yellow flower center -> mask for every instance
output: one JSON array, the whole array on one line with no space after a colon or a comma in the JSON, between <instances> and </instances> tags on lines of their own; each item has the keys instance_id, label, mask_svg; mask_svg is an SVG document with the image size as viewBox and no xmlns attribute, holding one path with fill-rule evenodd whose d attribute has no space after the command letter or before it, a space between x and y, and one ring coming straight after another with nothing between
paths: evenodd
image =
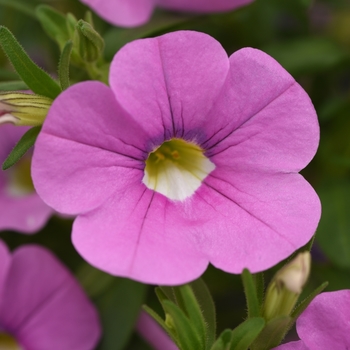
<instances>
[{"instance_id":1,"label":"yellow flower center","mask_svg":"<svg viewBox=\"0 0 350 350\"><path fill-rule=\"evenodd\" d=\"M149 154L146 164L144 176L142 182L150 189L162 194L170 199L183 201L193 195L200 186L203 180L215 169L215 165L205 156L203 150L196 144L175 138L164 143Z\"/></svg>"},{"instance_id":2,"label":"yellow flower center","mask_svg":"<svg viewBox=\"0 0 350 350\"><path fill-rule=\"evenodd\" d=\"M21 350L21 348L14 338L11 336L5 333L0 333L0 350Z\"/></svg>"},{"instance_id":3,"label":"yellow flower center","mask_svg":"<svg viewBox=\"0 0 350 350\"><path fill-rule=\"evenodd\" d=\"M8 189L9 194L13 196L22 196L27 195L35 191L31 176L31 158L25 157L18 161L15 165L5 172L9 175L8 176L9 180Z\"/></svg>"}]
</instances>

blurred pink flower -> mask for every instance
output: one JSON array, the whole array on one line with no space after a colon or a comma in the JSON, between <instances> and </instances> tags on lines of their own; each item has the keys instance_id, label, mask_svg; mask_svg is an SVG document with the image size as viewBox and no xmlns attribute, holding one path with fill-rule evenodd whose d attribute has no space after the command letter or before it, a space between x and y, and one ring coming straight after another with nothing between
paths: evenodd
<instances>
[{"instance_id":1,"label":"blurred pink flower","mask_svg":"<svg viewBox=\"0 0 350 350\"><path fill-rule=\"evenodd\" d=\"M316 297L298 319L296 324L297 332L301 340L284 344L279 346L274 350L325 350L336 349L338 350L350 348L350 290L342 290L340 291L322 293Z\"/></svg>"},{"instance_id":2,"label":"blurred pink flower","mask_svg":"<svg viewBox=\"0 0 350 350\"><path fill-rule=\"evenodd\" d=\"M141 311L136 326L137 331L143 339L144 339L151 345L153 350L178 350L178 348L175 344L167 334L155 320L144 311Z\"/></svg>"},{"instance_id":3,"label":"blurred pink flower","mask_svg":"<svg viewBox=\"0 0 350 350\"><path fill-rule=\"evenodd\" d=\"M147 22L150 18L155 7L165 8L170 10L191 12L198 13L207 13L228 11L249 4L255 0L182 0L80 0L93 9L96 13L109 22L115 25L125 27L139 26Z\"/></svg>"},{"instance_id":4,"label":"blurred pink flower","mask_svg":"<svg viewBox=\"0 0 350 350\"><path fill-rule=\"evenodd\" d=\"M9 336L23 349L41 349L60 350L64 349L85 350L91 350L95 348L101 333L98 315L93 305L88 299L80 286L67 269L47 250L38 246L30 245L18 248L11 255L4 243L0 241L0 349L5 336Z\"/></svg>"},{"instance_id":5,"label":"blurred pink flower","mask_svg":"<svg viewBox=\"0 0 350 350\"><path fill-rule=\"evenodd\" d=\"M54 211L44 203L36 193L32 183L30 172L31 156L32 152L28 152L18 163L6 171L0 170L0 206L1 210L0 221L0 230L15 230L24 233L35 233L45 225L48 219ZM2 164L5 160L14 146L29 128L25 127L20 127L8 124L0 126L0 163Z\"/></svg>"},{"instance_id":6,"label":"blurred pink flower","mask_svg":"<svg viewBox=\"0 0 350 350\"><path fill-rule=\"evenodd\" d=\"M128 44L117 53L111 65L110 86L90 81L77 84L64 91L53 103L36 143L33 157L32 174L37 191L46 203L60 212L79 215L73 226L73 243L82 256L93 265L112 274L156 284L181 284L199 277L210 263L230 273L241 273L245 267L254 273L271 267L308 242L315 232L320 216L320 202L313 189L298 172L312 159L318 146L319 128L315 111L307 94L276 61L261 51L249 48L239 50L229 58L219 43L206 34L188 31L179 31L156 38L140 40Z\"/></svg>"}]
</instances>

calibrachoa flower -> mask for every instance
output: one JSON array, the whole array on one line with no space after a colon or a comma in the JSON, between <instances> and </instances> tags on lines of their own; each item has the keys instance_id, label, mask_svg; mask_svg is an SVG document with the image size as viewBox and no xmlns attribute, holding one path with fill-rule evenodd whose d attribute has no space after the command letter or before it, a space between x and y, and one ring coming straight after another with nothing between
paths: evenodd
<instances>
[{"instance_id":1,"label":"calibrachoa flower","mask_svg":"<svg viewBox=\"0 0 350 350\"><path fill-rule=\"evenodd\" d=\"M31 154L27 154L17 164L5 171L0 170L0 206L1 210L0 221L0 230L16 230L25 233L32 233L37 232L40 228L44 226L48 219L54 211L44 203L36 193L32 182L30 172L31 158ZM27 127L17 127L7 124L0 126L0 163L3 163L15 145L28 129Z\"/></svg>"},{"instance_id":2,"label":"calibrachoa flower","mask_svg":"<svg viewBox=\"0 0 350 350\"><path fill-rule=\"evenodd\" d=\"M246 267L254 273L271 267L308 242L314 233L320 216L320 202L313 189L297 172L311 160L317 148L319 137L319 129L314 109L306 93L276 61L261 51L249 48L237 51L229 59L219 43L206 34L188 31L179 31L156 38L140 40L128 44L117 53L111 65L110 88L99 82L83 82L69 88L54 101L37 141L33 156L32 173L37 191L47 204L66 214L78 214L73 227L73 243L82 256L95 266L110 273L154 284L180 284L194 279L203 273L209 262L226 272L239 273Z\"/></svg>"},{"instance_id":3,"label":"calibrachoa flower","mask_svg":"<svg viewBox=\"0 0 350 350\"><path fill-rule=\"evenodd\" d=\"M322 293L316 297L298 319L296 324L297 332L301 340L281 345L274 349L283 350L327 350L334 349L341 350L350 349L350 290L341 290L341 291Z\"/></svg>"},{"instance_id":4,"label":"calibrachoa flower","mask_svg":"<svg viewBox=\"0 0 350 350\"><path fill-rule=\"evenodd\" d=\"M17 248L12 255L0 240L0 348L6 345L10 348L26 350L32 349L39 350L60 350L64 349L85 350L90 350L94 349L99 339L101 331L97 312L92 304L88 299L80 286L70 273L48 250L34 245Z\"/></svg>"},{"instance_id":5,"label":"calibrachoa flower","mask_svg":"<svg viewBox=\"0 0 350 350\"><path fill-rule=\"evenodd\" d=\"M172 10L201 13L222 12L231 10L249 4L255 0L190 0L192 1L184 0L80 0L90 7L103 18L113 24L120 26L129 27L141 25L148 21L155 7L159 7Z\"/></svg>"}]
</instances>

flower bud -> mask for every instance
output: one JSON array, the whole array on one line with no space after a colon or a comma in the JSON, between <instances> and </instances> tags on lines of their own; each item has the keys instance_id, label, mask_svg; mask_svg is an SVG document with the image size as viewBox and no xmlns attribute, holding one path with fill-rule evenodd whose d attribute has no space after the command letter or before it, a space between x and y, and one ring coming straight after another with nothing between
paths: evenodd
<instances>
[{"instance_id":1,"label":"flower bud","mask_svg":"<svg viewBox=\"0 0 350 350\"><path fill-rule=\"evenodd\" d=\"M78 47L79 53L83 60L90 62L94 62L98 60L101 56L104 48L104 41L97 31L92 27L92 25L80 19L77 23L76 28L77 34L78 32L79 43Z\"/></svg>"},{"instance_id":2,"label":"flower bud","mask_svg":"<svg viewBox=\"0 0 350 350\"><path fill-rule=\"evenodd\" d=\"M264 304L264 309L263 313L266 320L270 320L279 316L286 316L290 315L307 280L310 272L311 258L311 254L307 251L298 254L294 259L279 270L274 277L267 288L266 297Z\"/></svg>"},{"instance_id":3,"label":"flower bud","mask_svg":"<svg viewBox=\"0 0 350 350\"><path fill-rule=\"evenodd\" d=\"M22 125L34 126L41 125L45 118L52 103L52 99L38 95L15 92L5 92L0 94L0 124L9 123L24 126Z\"/></svg>"}]
</instances>

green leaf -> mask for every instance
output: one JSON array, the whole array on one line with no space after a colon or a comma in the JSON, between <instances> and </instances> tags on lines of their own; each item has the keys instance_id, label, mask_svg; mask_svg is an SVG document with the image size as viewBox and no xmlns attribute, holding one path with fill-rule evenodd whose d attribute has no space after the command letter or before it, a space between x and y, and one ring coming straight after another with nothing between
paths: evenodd
<instances>
[{"instance_id":1,"label":"green leaf","mask_svg":"<svg viewBox=\"0 0 350 350\"><path fill-rule=\"evenodd\" d=\"M70 85L69 77L69 73L70 59L73 47L73 43L70 39L65 45L62 51L59 63L58 73L59 77L60 85L62 89L63 90L67 89Z\"/></svg>"},{"instance_id":2,"label":"green leaf","mask_svg":"<svg viewBox=\"0 0 350 350\"><path fill-rule=\"evenodd\" d=\"M173 288L179 290L182 296L183 304L184 302L185 311L201 341L201 348L203 349L207 348L206 345L207 341L207 337L206 320L205 320L195 295L190 285L187 284L185 285Z\"/></svg>"},{"instance_id":3,"label":"green leaf","mask_svg":"<svg viewBox=\"0 0 350 350\"><path fill-rule=\"evenodd\" d=\"M12 81L0 82L0 91L13 91L24 90L28 90L28 86L22 81L18 80L16 81Z\"/></svg>"},{"instance_id":4,"label":"green leaf","mask_svg":"<svg viewBox=\"0 0 350 350\"><path fill-rule=\"evenodd\" d=\"M44 30L48 36L59 44L61 51L66 43L70 38L71 40L68 30L66 21L66 17L61 13L57 11L53 8L47 5L41 5L36 8L36 14Z\"/></svg>"},{"instance_id":5,"label":"green leaf","mask_svg":"<svg viewBox=\"0 0 350 350\"><path fill-rule=\"evenodd\" d=\"M159 286L159 287L164 294L166 295L167 299L168 299L176 304L176 299L174 293L174 291L172 287L164 286Z\"/></svg>"},{"instance_id":6,"label":"green leaf","mask_svg":"<svg viewBox=\"0 0 350 350\"><path fill-rule=\"evenodd\" d=\"M242 275L242 279L246 298L248 310L248 318L256 317L260 316L260 307L255 283L252 274L250 273L248 269L244 269Z\"/></svg>"},{"instance_id":7,"label":"green leaf","mask_svg":"<svg viewBox=\"0 0 350 350\"><path fill-rule=\"evenodd\" d=\"M261 307L263 303L264 297L264 291L265 287L264 280L264 274L265 273L261 272L253 275L254 280L255 284L256 290L259 306L259 310L261 310Z\"/></svg>"},{"instance_id":8,"label":"green leaf","mask_svg":"<svg viewBox=\"0 0 350 350\"><path fill-rule=\"evenodd\" d=\"M309 305L315 297L321 293L328 285L328 282L324 282L302 301L295 309L292 313L291 316L293 319L292 323L293 322L294 324L295 321L301 314ZM289 325L292 326L292 325L293 324Z\"/></svg>"},{"instance_id":9,"label":"green leaf","mask_svg":"<svg viewBox=\"0 0 350 350\"><path fill-rule=\"evenodd\" d=\"M35 18L35 9L33 5L28 4L28 1L16 0L0 0L0 5L6 6L12 8L29 16Z\"/></svg>"},{"instance_id":10,"label":"green leaf","mask_svg":"<svg viewBox=\"0 0 350 350\"><path fill-rule=\"evenodd\" d=\"M176 305L172 302L168 300L164 300L163 305L165 309L165 312L171 316L175 326L177 335L181 350L186 350L203 349L202 343L199 337L192 324L183 311Z\"/></svg>"},{"instance_id":11,"label":"green leaf","mask_svg":"<svg viewBox=\"0 0 350 350\"><path fill-rule=\"evenodd\" d=\"M322 215L319 226L317 231L316 240L323 251L334 264L341 268L350 268L350 217L349 213L350 203L350 184L348 181L335 179L334 181L326 183L317 190L322 203Z\"/></svg>"},{"instance_id":12,"label":"green leaf","mask_svg":"<svg viewBox=\"0 0 350 350\"><path fill-rule=\"evenodd\" d=\"M124 349L133 331L142 305L146 296L147 286L128 279L115 278L114 280L104 292L94 299L94 300L99 312L103 331L103 336L98 350L120 350Z\"/></svg>"},{"instance_id":13,"label":"green leaf","mask_svg":"<svg viewBox=\"0 0 350 350\"><path fill-rule=\"evenodd\" d=\"M210 349L211 350L227 350L231 343L232 337L232 330L228 329L227 329L223 331L215 342Z\"/></svg>"},{"instance_id":14,"label":"green leaf","mask_svg":"<svg viewBox=\"0 0 350 350\"><path fill-rule=\"evenodd\" d=\"M231 344L229 350L247 350L263 329L265 325L265 320L261 317L256 317L248 319L238 326L232 331L232 337Z\"/></svg>"},{"instance_id":15,"label":"green leaf","mask_svg":"<svg viewBox=\"0 0 350 350\"><path fill-rule=\"evenodd\" d=\"M279 345L286 333L289 329L292 319L290 316L279 316L269 321L250 347L251 350L268 350Z\"/></svg>"},{"instance_id":16,"label":"green leaf","mask_svg":"<svg viewBox=\"0 0 350 350\"><path fill-rule=\"evenodd\" d=\"M39 133L41 129L41 126L37 126L28 130L22 137L13 149L2 165L2 169L5 170L9 168L15 164L34 144Z\"/></svg>"},{"instance_id":17,"label":"green leaf","mask_svg":"<svg viewBox=\"0 0 350 350\"><path fill-rule=\"evenodd\" d=\"M91 63L97 61L102 55L104 47L104 41L97 31L88 23L82 20L79 20L76 26L76 31L78 35L79 39L79 45L78 47L80 56L83 60Z\"/></svg>"},{"instance_id":18,"label":"green leaf","mask_svg":"<svg viewBox=\"0 0 350 350\"><path fill-rule=\"evenodd\" d=\"M206 348L210 348L214 342L216 338L216 314L215 305L209 290L203 280L200 278L190 283L190 285L196 297L205 320L206 328L207 328L206 333L207 338L206 343Z\"/></svg>"},{"instance_id":19,"label":"green leaf","mask_svg":"<svg viewBox=\"0 0 350 350\"><path fill-rule=\"evenodd\" d=\"M26 84L34 93L54 99L61 91L59 85L44 71L35 64L29 57L12 34L7 28L0 26L0 43L7 56L18 74Z\"/></svg>"}]
</instances>

